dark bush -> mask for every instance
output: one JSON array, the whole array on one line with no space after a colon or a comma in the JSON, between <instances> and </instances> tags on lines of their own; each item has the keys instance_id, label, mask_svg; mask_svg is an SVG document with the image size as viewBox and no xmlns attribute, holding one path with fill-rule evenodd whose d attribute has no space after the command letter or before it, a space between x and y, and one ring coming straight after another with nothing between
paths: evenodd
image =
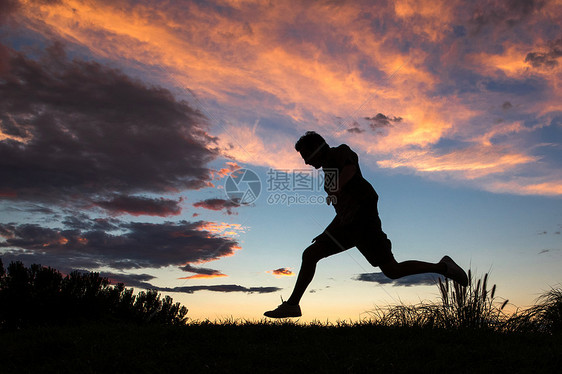
<instances>
[{"instance_id":1,"label":"dark bush","mask_svg":"<svg viewBox=\"0 0 562 374\"><path fill-rule=\"evenodd\" d=\"M73 272L65 276L55 269L35 264L27 268L20 262L13 262L5 269L0 258L0 327L5 328L19 328L40 325L61 325L95 321L102 321L169 324L185 324L186 320L187 308L174 302L170 296L162 297L155 289L133 295L133 289L126 289L122 283L111 286L109 280L94 272L88 273Z\"/></svg>"}]
</instances>

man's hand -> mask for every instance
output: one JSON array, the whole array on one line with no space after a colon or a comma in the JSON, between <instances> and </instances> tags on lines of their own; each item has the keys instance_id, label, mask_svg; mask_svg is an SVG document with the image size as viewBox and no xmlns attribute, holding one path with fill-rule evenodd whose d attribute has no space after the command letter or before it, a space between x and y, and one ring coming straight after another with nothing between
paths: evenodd
<instances>
[{"instance_id":1,"label":"man's hand","mask_svg":"<svg viewBox=\"0 0 562 374\"><path fill-rule=\"evenodd\" d=\"M326 202L329 206L331 204L333 205L337 204L339 198L341 193L341 190L338 189L338 190L330 192L330 193L326 198Z\"/></svg>"},{"instance_id":2,"label":"man's hand","mask_svg":"<svg viewBox=\"0 0 562 374\"><path fill-rule=\"evenodd\" d=\"M338 204L337 203L337 201L338 199L336 194L331 194L326 197L326 201L327 205L333 204L332 205Z\"/></svg>"}]
</instances>

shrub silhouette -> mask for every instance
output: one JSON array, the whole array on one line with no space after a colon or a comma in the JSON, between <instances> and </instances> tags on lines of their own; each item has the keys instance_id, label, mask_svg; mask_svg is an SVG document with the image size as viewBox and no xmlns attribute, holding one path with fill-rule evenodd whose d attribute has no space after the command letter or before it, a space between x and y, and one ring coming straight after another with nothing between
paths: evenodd
<instances>
[{"instance_id":1,"label":"shrub silhouette","mask_svg":"<svg viewBox=\"0 0 562 374\"><path fill-rule=\"evenodd\" d=\"M65 276L55 269L34 264L27 268L20 262L13 262L5 269L0 258L0 325L4 328L19 328L28 326L52 324L62 325L94 321L126 321L138 323L185 324L187 319L187 308L175 302L167 295L163 299L155 289L133 295L133 289L126 289L122 283L111 286L109 280L94 272L88 273L73 272Z\"/></svg>"}]
</instances>

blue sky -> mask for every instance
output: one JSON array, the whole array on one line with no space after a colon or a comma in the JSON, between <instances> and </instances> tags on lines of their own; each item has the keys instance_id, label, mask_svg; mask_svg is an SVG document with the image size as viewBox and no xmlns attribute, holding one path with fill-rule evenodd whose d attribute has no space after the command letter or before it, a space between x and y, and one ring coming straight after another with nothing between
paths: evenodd
<instances>
[{"instance_id":1,"label":"blue sky","mask_svg":"<svg viewBox=\"0 0 562 374\"><path fill-rule=\"evenodd\" d=\"M62 271L93 270L137 288L156 287L189 307L191 318L257 318L289 296L304 248L333 219L333 209L320 201L323 191L268 191L268 173L310 172L294 150L294 143L307 129L322 133L332 146L347 143L359 156L362 172L379 193L379 213L398 260L438 261L445 253L480 276L489 271L500 295L520 307L530 305L541 292L559 284L562 249L561 97L562 7L559 1L435 2L387 1L296 2L214 1L205 2L103 1L60 0L56 1L9 0L0 7L0 172L0 247L4 263L15 260L52 266ZM376 305L436 299L437 288L418 276L400 284L384 281L355 249L322 261L302 305L306 319L359 319ZM238 168L254 171L261 179L261 194L252 204L239 206L228 199L224 187L227 177ZM308 202L290 205L275 203L280 198L298 195Z\"/></svg>"}]
</instances>

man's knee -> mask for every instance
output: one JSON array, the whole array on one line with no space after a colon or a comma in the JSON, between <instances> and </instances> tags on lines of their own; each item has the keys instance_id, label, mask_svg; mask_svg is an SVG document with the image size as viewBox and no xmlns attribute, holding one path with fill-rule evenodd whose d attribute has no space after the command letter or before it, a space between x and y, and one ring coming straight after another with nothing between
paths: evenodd
<instances>
[{"instance_id":1,"label":"man's knee","mask_svg":"<svg viewBox=\"0 0 562 374\"><path fill-rule=\"evenodd\" d=\"M380 268L384 275L391 279L397 279L401 277L400 271L398 265L399 264L395 261L390 261L388 262L380 265Z\"/></svg>"},{"instance_id":2,"label":"man's knee","mask_svg":"<svg viewBox=\"0 0 562 374\"><path fill-rule=\"evenodd\" d=\"M315 263L324 258L328 256L325 246L320 243L316 242L305 249L303 253L302 258L303 262L313 262Z\"/></svg>"}]
</instances>

